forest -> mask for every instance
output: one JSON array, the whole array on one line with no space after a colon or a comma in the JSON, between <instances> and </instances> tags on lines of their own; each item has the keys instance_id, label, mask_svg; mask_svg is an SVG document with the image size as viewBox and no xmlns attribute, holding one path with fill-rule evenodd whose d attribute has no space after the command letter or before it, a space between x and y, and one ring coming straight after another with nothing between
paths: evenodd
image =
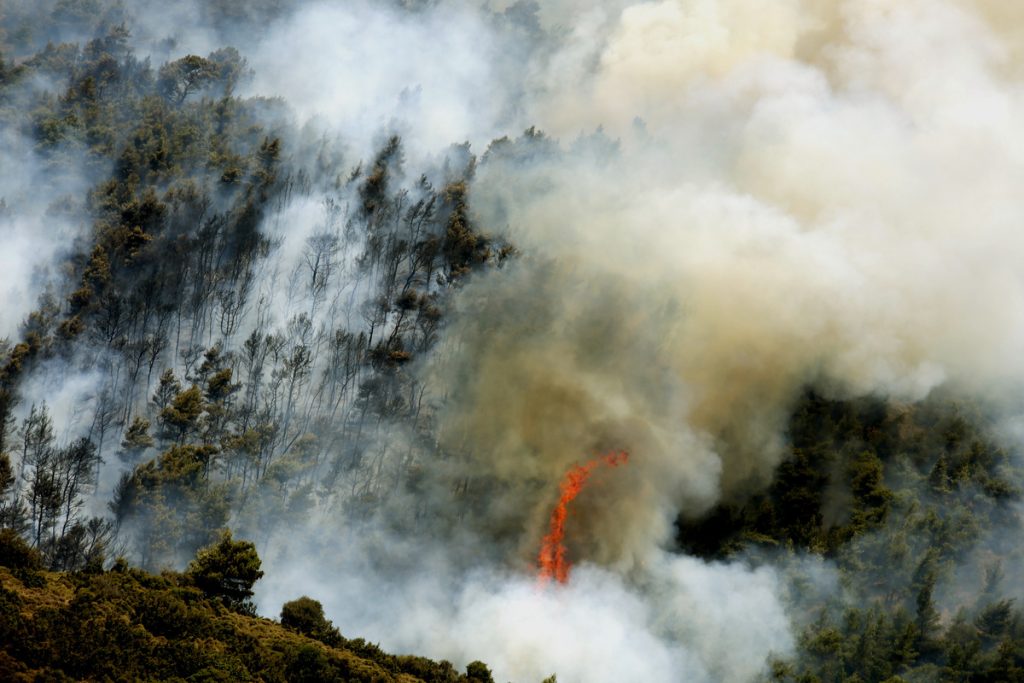
<instances>
[{"instance_id":1,"label":"forest","mask_svg":"<svg viewBox=\"0 0 1024 683\"><path fill-rule=\"evenodd\" d=\"M1024 681L1021 425L1018 298L1024 289L1015 219L1024 217L1013 127L1023 58L985 1L919 0L902 14L850 0L769 10L772 32L749 18L750 2L601 2L588 13L567 2L219 0L167 8L146 0L0 0L0 317L0 677L6 680L339 681L750 681L827 682ZM552 586L537 565L547 523L561 509L566 563ZM945 63L977 109L964 109L946 91L931 51L944 42L958 47ZM605 453L622 453L614 467L587 469L569 498L562 477ZM1008 14L1002 26L1024 26L1024 15Z\"/></svg>"}]
</instances>

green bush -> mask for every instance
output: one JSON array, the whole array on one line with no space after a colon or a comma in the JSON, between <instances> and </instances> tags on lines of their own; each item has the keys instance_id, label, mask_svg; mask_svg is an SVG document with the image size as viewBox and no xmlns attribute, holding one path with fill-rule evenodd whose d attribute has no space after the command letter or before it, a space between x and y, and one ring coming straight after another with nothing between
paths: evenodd
<instances>
[{"instance_id":1,"label":"green bush","mask_svg":"<svg viewBox=\"0 0 1024 683\"><path fill-rule=\"evenodd\" d=\"M329 620L325 618L321 603L308 597L304 596L284 604L281 613L281 624L286 627L330 645L338 645L341 641L341 637L338 631Z\"/></svg>"},{"instance_id":2,"label":"green bush","mask_svg":"<svg viewBox=\"0 0 1024 683\"><path fill-rule=\"evenodd\" d=\"M227 529L217 543L199 552L186 571L186 576L208 596L221 598L232 608L243 608L253 594L252 585L264 575L260 569L261 563L254 545L250 542L233 540L231 532Z\"/></svg>"},{"instance_id":3,"label":"green bush","mask_svg":"<svg viewBox=\"0 0 1024 683\"><path fill-rule=\"evenodd\" d=\"M42 563L40 554L32 548L16 533L10 529L0 529L0 566L16 569L36 570L40 568Z\"/></svg>"}]
</instances>

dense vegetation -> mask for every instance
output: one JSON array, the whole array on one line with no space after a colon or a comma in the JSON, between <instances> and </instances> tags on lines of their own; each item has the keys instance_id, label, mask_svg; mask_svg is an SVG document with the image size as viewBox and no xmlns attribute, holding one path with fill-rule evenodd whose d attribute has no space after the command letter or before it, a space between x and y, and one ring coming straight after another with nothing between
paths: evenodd
<instances>
[{"instance_id":1,"label":"dense vegetation","mask_svg":"<svg viewBox=\"0 0 1024 683\"><path fill-rule=\"evenodd\" d=\"M805 555L827 557L838 569L838 585L831 595L800 568L793 569L793 598L805 612L798 658L774 663L775 681L1024 681L1024 613L1011 597L1023 554L1015 541L1022 531L1016 509L1020 502L1019 477L1012 456L989 437L991 424L970 407L937 398L919 405L893 405L876 399L842 403L808 392L792 416L789 430L792 452L768 491L739 504L722 505L702 520L679 520L678 537L682 549L707 557Z\"/></svg>"},{"instance_id":2,"label":"dense vegetation","mask_svg":"<svg viewBox=\"0 0 1024 683\"><path fill-rule=\"evenodd\" d=\"M42 569L39 554L7 530L0 533L0 678L6 681L139 680L184 681L419 681L492 683L489 669L479 662L470 663L466 674L459 674L449 662L435 662L419 657L389 655L362 639L346 640L325 618L320 604L306 596L284 605L280 623L248 614L238 601L257 578L259 561L251 544L225 538L201 553L185 573L148 574L118 561L110 570L56 574Z\"/></svg>"}]
</instances>

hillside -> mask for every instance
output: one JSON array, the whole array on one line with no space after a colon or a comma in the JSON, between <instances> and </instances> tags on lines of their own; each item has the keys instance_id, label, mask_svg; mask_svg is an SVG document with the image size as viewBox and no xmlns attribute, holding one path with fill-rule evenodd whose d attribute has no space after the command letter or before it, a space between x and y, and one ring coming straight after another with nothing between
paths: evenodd
<instances>
[{"instance_id":1,"label":"hillside","mask_svg":"<svg viewBox=\"0 0 1024 683\"><path fill-rule=\"evenodd\" d=\"M318 602L305 598L283 613L292 627L233 608L220 597L202 592L190 576L172 572L154 576L117 562L109 571L58 573L38 569L38 557L9 537L2 538L0 576L0 679L11 681L111 680L116 681L248 681L481 682L493 681L486 667L475 661L462 676L447 662L437 663L421 657L388 655L367 641L343 639L324 616Z\"/></svg>"},{"instance_id":2,"label":"hillside","mask_svg":"<svg viewBox=\"0 0 1024 683\"><path fill-rule=\"evenodd\" d=\"M0 677L27 680L388 680L598 683L836 683L1024 680L1024 232L1024 9L996 0L593 0L0 0Z\"/></svg>"},{"instance_id":3,"label":"hillside","mask_svg":"<svg viewBox=\"0 0 1024 683\"><path fill-rule=\"evenodd\" d=\"M895 405L876 400L849 402L829 400L810 391L801 401L788 424L792 451L769 490L739 504L722 505L700 520L679 520L676 534L682 550L708 558L749 557L755 562L790 564L791 598L801 614L802 629L796 657L776 660L767 679L783 681L1024 681L1024 615L1014 595L1024 553L1017 542L1022 530L1019 514L1021 472L1014 456L991 439L991 426L975 408L938 399L915 405ZM824 581L819 573L827 566L835 567L835 575Z\"/></svg>"}]
</instances>

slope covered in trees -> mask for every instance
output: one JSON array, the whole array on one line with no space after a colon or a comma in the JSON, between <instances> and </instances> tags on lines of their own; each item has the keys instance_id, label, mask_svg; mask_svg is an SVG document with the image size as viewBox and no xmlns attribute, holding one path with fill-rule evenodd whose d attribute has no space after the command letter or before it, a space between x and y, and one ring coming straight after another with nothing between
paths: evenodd
<instances>
[{"instance_id":1,"label":"slope covered in trees","mask_svg":"<svg viewBox=\"0 0 1024 683\"><path fill-rule=\"evenodd\" d=\"M96 518L80 517L83 497L95 486L99 453L121 459L125 468L110 507L126 550L146 568L162 567L206 544L235 511L243 528L301 511L307 499L345 475L351 489L343 504L371 511L382 492L403 482L425 435L424 387L405 368L434 344L448 291L471 269L503 260L511 251L479 235L468 214L466 193L476 160L463 148L454 148L442 166L404 186L402 141L392 135L368 164L347 169L331 158L327 140L307 140L274 116L275 103L232 96L247 67L238 52L228 47L206 57L186 56L155 69L133 57L123 24L83 46L50 44L9 71L5 81L7 124L30 137L49 174L74 163L101 170L82 207L93 222L67 255L68 280L54 282L6 352L1 439L19 462L3 512L8 526L27 532L55 569L82 567L93 545L109 543L114 528ZM62 372L95 367L101 375L84 439L67 447L57 441L45 398L16 423L13 412L21 378L58 366ZM381 452L375 444L394 421L410 433L407 453ZM297 205L316 214L314 230L296 240L288 211ZM33 90L32 81L44 72L66 84L60 97ZM281 225L276 239L259 228L265 221ZM316 168L296 166L312 154ZM80 537L79 548L56 548Z\"/></svg>"},{"instance_id":2,"label":"slope covered in trees","mask_svg":"<svg viewBox=\"0 0 1024 683\"><path fill-rule=\"evenodd\" d=\"M258 578L259 561L251 544L233 541L228 536L202 552L184 573L165 572L156 577L118 562L111 569L57 574L42 569L39 554L5 530L0 539L0 677L8 681L66 680L267 681L325 681L487 683L493 680L486 666L474 661L462 675L448 662L434 662L421 657L388 655L366 641L344 639L324 616L320 603L305 597L285 604L280 623L253 615L238 600L238 592L246 592Z\"/></svg>"},{"instance_id":3,"label":"slope covered in trees","mask_svg":"<svg viewBox=\"0 0 1024 683\"><path fill-rule=\"evenodd\" d=\"M804 613L797 658L774 663L773 681L921 681L943 680L1024 681L1024 614L1013 596L1021 561L1020 534L1020 472L1011 454L989 437L992 427L976 410L939 398L917 405L893 405L876 399L843 403L808 392L789 421L792 451L769 490L741 503L720 506L700 520L679 520L677 537L683 550L713 559L750 553L756 558L807 554L833 562L837 571L833 588L814 584L813 574L794 569L794 599Z\"/></svg>"},{"instance_id":4,"label":"slope covered in trees","mask_svg":"<svg viewBox=\"0 0 1024 683\"><path fill-rule=\"evenodd\" d=\"M123 15L57 2L49 16L54 35L97 35L83 42L43 42L42 9L5 14L0 43L0 122L26 160L39 167L39 196L12 197L11 211L1 221L17 221L23 205L40 203L81 225L73 242L63 245L61 267L47 273L40 304L3 349L0 407L0 511L6 553L20 557L4 575L5 676L193 680L478 680L420 658L388 656L362 641L346 641L328 627L317 645L250 616L249 592L204 597L210 572L146 575L121 561L104 572L118 554L151 571L175 566L218 538L234 514L233 526L253 533L268 520L282 528L347 472L352 474L347 505L367 507L410 468L411 453L376 456L371 467L366 453L393 419L420 433L422 390L404 368L435 340L447 293L468 271L508 256L475 231L465 205L474 159L457 147L442 166L406 185L401 140L391 135L369 163L344 168L326 139L306 139L283 118L279 102L233 95L249 68L234 47L168 61L158 68L134 56ZM58 386L75 373L96 372L84 398L90 408L80 439L62 441L67 414L54 415L44 394L16 419L32 383L56 369ZM316 229L291 244L288 224L275 239L260 229L295 204L315 207ZM111 492L99 478L103 463L123 471ZM86 193L60 195L65 175L78 177ZM108 512L97 511L97 496L113 492ZM290 247L289 260L272 256Z\"/></svg>"}]
</instances>

